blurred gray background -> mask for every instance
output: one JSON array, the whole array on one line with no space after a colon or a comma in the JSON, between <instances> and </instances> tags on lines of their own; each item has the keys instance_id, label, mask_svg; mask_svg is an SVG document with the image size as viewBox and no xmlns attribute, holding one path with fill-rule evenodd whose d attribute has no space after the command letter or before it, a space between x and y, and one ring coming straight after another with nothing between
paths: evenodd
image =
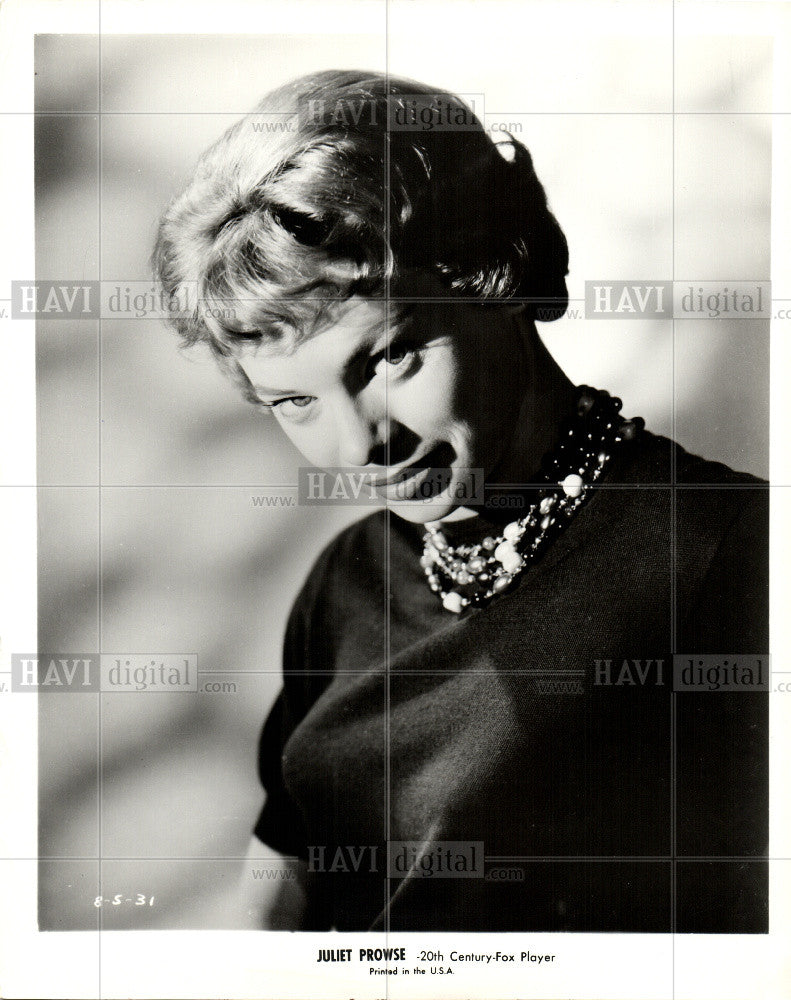
<instances>
[{"instance_id":1,"label":"blurred gray background","mask_svg":"<svg viewBox=\"0 0 791 1000\"><path fill-rule=\"evenodd\" d=\"M762 476L768 473L768 322L695 321L671 322L593 322L582 319L585 280L769 280L771 45L761 38L676 39L648 36L583 40L502 35L490 47L459 23L442 46L396 17L385 36L39 36L36 44L36 279L145 281L158 216L186 178L198 154L270 88L302 72L329 67L385 69L466 94L484 94L487 124L507 128L528 146L571 247L572 315L540 329L568 375L622 395L626 415L643 414L652 430L674 435L686 448ZM236 685L228 693L117 694L40 697L40 921L45 929L94 928L100 871L103 891L156 895L154 907L102 909L104 927L230 928L241 925L236 880L262 797L255 771L255 740L277 688L281 638L290 603L320 548L346 523L368 512L357 508L254 507L252 495L293 497L299 456L271 422L238 398L204 353L180 351L175 336L157 320L118 319L92 323L53 321L37 323L40 651L197 654L200 669Z\"/></svg>"}]
</instances>

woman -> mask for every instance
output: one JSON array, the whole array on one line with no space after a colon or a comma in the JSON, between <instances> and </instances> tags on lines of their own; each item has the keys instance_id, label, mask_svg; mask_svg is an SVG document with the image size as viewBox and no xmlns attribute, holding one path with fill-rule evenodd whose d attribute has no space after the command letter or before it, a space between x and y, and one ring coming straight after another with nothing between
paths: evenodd
<instances>
[{"instance_id":1,"label":"woman","mask_svg":"<svg viewBox=\"0 0 791 1000\"><path fill-rule=\"evenodd\" d=\"M271 94L212 147L162 221L154 260L168 291L196 285L203 308L175 322L186 342L205 341L249 400L268 409L312 466L361 476L386 506L347 529L322 553L294 605L285 635L284 684L262 732L259 769L267 797L254 834L299 875L268 905L267 926L312 929L766 931L766 696L758 691L683 691L672 656L756 659L766 652L766 487L756 479L695 457L620 415L620 401L589 387L575 388L545 349L534 324L565 312L568 250L526 149L511 139L497 146L458 97L409 81L356 72L323 72L295 81ZM256 129L262 115L283 125Z\"/></svg>"}]
</instances>

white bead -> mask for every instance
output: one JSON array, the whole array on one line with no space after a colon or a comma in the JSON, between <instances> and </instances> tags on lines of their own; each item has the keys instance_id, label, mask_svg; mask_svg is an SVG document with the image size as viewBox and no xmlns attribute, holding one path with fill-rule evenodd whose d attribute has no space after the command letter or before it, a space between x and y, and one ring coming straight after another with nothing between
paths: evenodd
<instances>
[{"instance_id":1,"label":"white bead","mask_svg":"<svg viewBox=\"0 0 791 1000\"><path fill-rule=\"evenodd\" d=\"M461 595L452 591L445 595L442 600L444 608L449 611L457 614L462 611L463 607Z\"/></svg>"},{"instance_id":2,"label":"white bead","mask_svg":"<svg viewBox=\"0 0 791 1000\"><path fill-rule=\"evenodd\" d=\"M554 497L545 497L541 502L539 507L541 514L547 514L551 510L555 502Z\"/></svg>"},{"instance_id":3,"label":"white bead","mask_svg":"<svg viewBox=\"0 0 791 1000\"><path fill-rule=\"evenodd\" d=\"M518 553L514 552L512 557L505 558L502 562L502 564L507 573L512 574L516 573L524 564L524 558Z\"/></svg>"},{"instance_id":4,"label":"white bead","mask_svg":"<svg viewBox=\"0 0 791 1000\"><path fill-rule=\"evenodd\" d=\"M512 542L518 541L521 537L523 533L523 529L517 521L507 524L503 532L504 537L507 541Z\"/></svg>"},{"instance_id":5,"label":"white bead","mask_svg":"<svg viewBox=\"0 0 791 1000\"><path fill-rule=\"evenodd\" d=\"M562 481L561 485L566 495L574 499L578 498L582 494L583 482L581 476L574 474L570 474Z\"/></svg>"},{"instance_id":6,"label":"white bead","mask_svg":"<svg viewBox=\"0 0 791 1000\"><path fill-rule=\"evenodd\" d=\"M494 553L495 558L501 562L512 557L516 553L512 543L508 541L504 541L495 548Z\"/></svg>"}]
</instances>

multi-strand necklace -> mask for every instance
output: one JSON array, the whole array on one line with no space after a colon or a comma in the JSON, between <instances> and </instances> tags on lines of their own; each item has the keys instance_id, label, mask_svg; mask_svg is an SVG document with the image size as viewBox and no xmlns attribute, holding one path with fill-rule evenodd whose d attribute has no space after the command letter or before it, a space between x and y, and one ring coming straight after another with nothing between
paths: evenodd
<instances>
[{"instance_id":1,"label":"multi-strand necklace","mask_svg":"<svg viewBox=\"0 0 791 1000\"><path fill-rule=\"evenodd\" d=\"M635 440L644 426L642 418L626 420L620 416L621 400L602 390L579 386L576 412L564 426L558 444L542 461L542 479L548 484L539 488L538 498L524 516L506 525L501 535L485 537L479 544L451 546L438 525L427 525L421 562L430 587L440 598L445 609L458 614L470 606L481 605L509 589L517 578L561 531L588 496L589 488L601 477L614 451L622 442Z\"/></svg>"}]
</instances>

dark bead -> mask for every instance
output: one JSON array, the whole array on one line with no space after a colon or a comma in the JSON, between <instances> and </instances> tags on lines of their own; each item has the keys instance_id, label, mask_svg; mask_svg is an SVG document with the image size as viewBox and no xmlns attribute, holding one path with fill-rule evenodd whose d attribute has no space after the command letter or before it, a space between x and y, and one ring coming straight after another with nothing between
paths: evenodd
<instances>
[{"instance_id":1,"label":"dark bead","mask_svg":"<svg viewBox=\"0 0 791 1000\"><path fill-rule=\"evenodd\" d=\"M622 407L622 400L618 397L613 397L611 400L611 404L616 411L620 411Z\"/></svg>"},{"instance_id":2,"label":"dark bead","mask_svg":"<svg viewBox=\"0 0 791 1000\"><path fill-rule=\"evenodd\" d=\"M621 430L624 440L629 441L633 441L644 427L644 421L640 418L636 418L625 422Z\"/></svg>"}]
</instances>

